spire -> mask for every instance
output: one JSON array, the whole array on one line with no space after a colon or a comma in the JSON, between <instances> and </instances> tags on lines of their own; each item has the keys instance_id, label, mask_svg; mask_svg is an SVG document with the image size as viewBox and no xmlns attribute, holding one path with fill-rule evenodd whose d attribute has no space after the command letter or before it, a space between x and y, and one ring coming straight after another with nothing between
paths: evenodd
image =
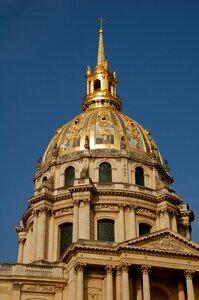
<instances>
[{"instance_id":1,"label":"spire","mask_svg":"<svg viewBox=\"0 0 199 300\"><path fill-rule=\"evenodd\" d=\"M105 61L104 47L103 36L102 22L105 21L101 16L100 18L97 19L100 21L99 39L98 51L97 64L98 65L102 65Z\"/></svg>"}]
</instances>

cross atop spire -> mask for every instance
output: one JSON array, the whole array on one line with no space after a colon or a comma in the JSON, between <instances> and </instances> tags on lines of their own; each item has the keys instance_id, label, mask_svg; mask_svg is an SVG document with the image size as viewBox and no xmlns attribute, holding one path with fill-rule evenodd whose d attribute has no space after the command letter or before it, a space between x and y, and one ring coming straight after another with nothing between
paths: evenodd
<instances>
[{"instance_id":1,"label":"cross atop spire","mask_svg":"<svg viewBox=\"0 0 199 300\"><path fill-rule=\"evenodd\" d=\"M101 17L98 18L98 19L100 22L99 38L98 53L97 62L97 66L100 65L102 65L105 61L104 47L103 36L103 32L102 25L103 21L106 21Z\"/></svg>"},{"instance_id":2,"label":"cross atop spire","mask_svg":"<svg viewBox=\"0 0 199 300\"><path fill-rule=\"evenodd\" d=\"M106 20L101 17L103 16L99 17L98 19L100 22L100 30L103 30L102 26L104 21Z\"/></svg>"}]
</instances>

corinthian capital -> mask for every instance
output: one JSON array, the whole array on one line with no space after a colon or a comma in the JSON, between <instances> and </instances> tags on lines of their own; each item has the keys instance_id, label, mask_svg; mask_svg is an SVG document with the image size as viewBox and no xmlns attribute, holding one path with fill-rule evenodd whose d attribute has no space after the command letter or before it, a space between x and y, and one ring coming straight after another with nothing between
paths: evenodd
<instances>
[{"instance_id":1,"label":"corinthian capital","mask_svg":"<svg viewBox=\"0 0 199 300\"><path fill-rule=\"evenodd\" d=\"M128 272L130 265L127 263L122 263L120 266L121 271L124 272Z\"/></svg>"},{"instance_id":2,"label":"corinthian capital","mask_svg":"<svg viewBox=\"0 0 199 300\"><path fill-rule=\"evenodd\" d=\"M86 264L84 263L77 263L75 266L75 271L78 272L83 272L85 268Z\"/></svg>"},{"instance_id":3,"label":"corinthian capital","mask_svg":"<svg viewBox=\"0 0 199 300\"><path fill-rule=\"evenodd\" d=\"M193 276L195 272L196 271L190 270L185 270L184 274L186 279L188 279L192 280Z\"/></svg>"},{"instance_id":4,"label":"corinthian capital","mask_svg":"<svg viewBox=\"0 0 199 300\"><path fill-rule=\"evenodd\" d=\"M143 274L144 274L148 275L150 270L151 266L146 265L142 265L140 268L140 269L142 273Z\"/></svg>"},{"instance_id":5,"label":"corinthian capital","mask_svg":"<svg viewBox=\"0 0 199 300\"><path fill-rule=\"evenodd\" d=\"M109 265L105 267L105 270L107 275L110 274L112 275L114 270L114 267Z\"/></svg>"}]
</instances>

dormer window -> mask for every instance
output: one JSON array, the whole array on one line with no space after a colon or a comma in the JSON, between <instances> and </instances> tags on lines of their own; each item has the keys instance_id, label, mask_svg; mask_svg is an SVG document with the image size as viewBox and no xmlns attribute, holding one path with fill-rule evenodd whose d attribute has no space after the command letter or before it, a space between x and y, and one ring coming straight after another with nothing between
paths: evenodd
<instances>
[{"instance_id":1,"label":"dormer window","mask_svg":"<svg viewBox=\"0 0 199 300\"><path fill-rule=\"evenodd\" d=\"M99 167L99 182L102 183L111 183L112 181L112 174L111 165L109 163L105 162L103 163L101 163Z\"/></svg>"},{"instance_id":2,"label":"dormer window","mask_svg":"<svg viewBox=\"0 0 199 300\"><path fill-rule=\"evenodd\" d=\"M98 79L97 78L94 82L94 91L98 91L101 90L101 81Z\"/></svg>"},{"instance_id":3,"label":"dormer window","mask_svg":"<svg viewBox=\"0 0 199 300\"><path fill-rule=\"evenodd\" d=\"M64 174L65 172L65 185L67 188L71 186L73 186L75 177L75 171L74 167L70 166L67 168L66 167Z\"/></svg>"},{"instance_id":4,"label":"dormer window","mask_svg":"<svg viewBox=\"0 0 199 300\"><path fill-rule=\"evenodd\" d=\"M143 167L137 167L135 170L135 184L137 185L144 186L144 172L142 168Z\"/></svg>"}]
</instances>

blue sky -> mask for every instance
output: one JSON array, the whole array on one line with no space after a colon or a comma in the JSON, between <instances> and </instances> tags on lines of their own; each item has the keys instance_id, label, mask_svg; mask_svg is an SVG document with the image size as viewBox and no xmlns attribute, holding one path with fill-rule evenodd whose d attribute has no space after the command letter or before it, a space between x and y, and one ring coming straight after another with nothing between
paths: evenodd
<instances>
[{"instance_id":1,"label":"blue sky","mask_svg":"<svg viewBox=\"0 0 199 300\"><path fill-rule=\"evenodd\" d=\"M171 173L174 178L173 187L195 213L192 236L195 241L199 242L199 213L198 198L199 176L198 168L199 162L198 155L199 139L198 135L199 87L199 2L179 0L133 0L129 1L105 0L100 1L90 0L0 0L0 104L1 142L0 155L1 159L0 218L0 262L15 262L17 255L17 235L14 230L27 206L27 201L33 194L33 179L37 158L42 156L56 129L81 112L81 102L86 92L85 76L87 64L94 68L96 62L99 24L97 18L102 15L105 20L104 27L105 54L111 70L117 72L118 80L118 87L117 91L123 102L123 111L144 126L149 129L164 158L168 159Z\"/></svg>"}]
</instances>

